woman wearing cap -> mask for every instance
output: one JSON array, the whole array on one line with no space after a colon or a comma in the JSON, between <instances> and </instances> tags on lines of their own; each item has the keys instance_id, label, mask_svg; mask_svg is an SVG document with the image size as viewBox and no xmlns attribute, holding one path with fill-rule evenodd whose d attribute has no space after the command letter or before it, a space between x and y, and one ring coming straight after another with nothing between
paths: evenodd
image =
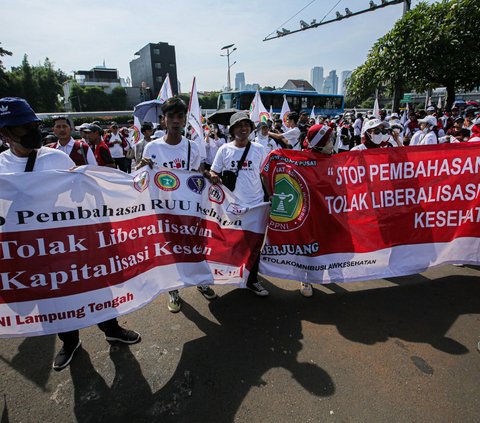
<instances>
[{"instance_id":1,"label":"woman wearing cap","mask_svg":"<svg viewBox=\"0 0 480 423\"><path fill-rule=\"evenodd\" d=\"M372 119L365 122L362 129L362 143L356 146L349 151L368 150L366 149L377 148L390 147L394 146L390 142L392 138L389 133L388 130L390 126L387 121L382 121L379 119ZM393 139L398 143L398 134L393 133Z\"/></svg>"},{"instance_id":2,"label":"woman wearing cap","mask_svg":"<svg viewBox=\"0 0 480 423\"><path fill-rule=\"evenodd\" d=\"M463 142L467 141L470 137L470 130L463 127L464 121L464 117L457 117L454 121L453 126L447 131L446 142L454 143L459 142Z\"/></svg>"},{"instance_id":3,"label":"woman wearing cap","mask_svg":"<svg viewBox=\"0 0 480 423\"><path fill-rule=\"evenodd\" d=\"M210 179L213 184L222 183L221 174L223 171L238 172L235 186L233 193L242 205L253 206L263 202L264 194L260 173L266 157L266 151L260 144L249 141L249 136L254 129L254 125L246 112L237 112L231 116L229 132L233 139L232 142L222 145L217 152L212 164L210 171ZM268 296L269 292L265 289L257 279L260 251L258 251L258 257L250 272L247 282L246 287L259 296ZM244 155L244 160L238 169L239 163ZM244 154L248 147L249 149L245 157Z\"/></svg>"},{"instance_id":4,"label":"woman wearing cap","mask_svg":"<svg viewBox=\"0 0 480 423\"><path fill-rule=\"evenodd\" d=\"M433 116L426 116L425 118L418 120L420 126L420 130L415 133L411 139L409 144L410 146L419 145L423 145L438 144L437 134L435 133L435 129L437 125L437 119Z\"/></svg>"},{"instance_id":5,"label":"woman wearing cap","mask_svg":"<svg viewBox=\"0 0 480 423\"><path fill-rule=\"evenodd\" d=\"M308 129L305 141L306 149L316 153L326 154L330 155L333 153L334 145L334 132L332 128L325 124L315 124ZM302 282L300 286L300 292L303 297L312 297L313 293L312 284Z\"/></svg>"}]
</instances>

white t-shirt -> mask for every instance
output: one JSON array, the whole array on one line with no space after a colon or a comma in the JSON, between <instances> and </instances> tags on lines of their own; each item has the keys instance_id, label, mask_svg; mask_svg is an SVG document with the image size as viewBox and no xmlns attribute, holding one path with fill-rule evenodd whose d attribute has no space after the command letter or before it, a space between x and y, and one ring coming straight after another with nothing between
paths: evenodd
<instances>
[{"instance_id":1,"label":"white t-shirt","mask_svg":"<svg viewBox=\"0 0 480 423\"><path fill-rule=\"evenodd\" d=\"M255 143L256 142L264 147L267 154L268 155L271 151L279 148L279 147L275 140L271 138L267 135L268 136L263 136L259 133L255 139Z\"/></svg>"},{"instance_id":2,"label":"white t-shirt","mask_svg":"<svg viewBox=\"0 0 480 423\"><path fill-rule=\"evenodd\" d=\"M152 159L152 161L158 165L173 169L198 170L201 162L201 158L197 144L188 140L184 136L178 144L174 145L167 144L164 137L159 139L153 140L147 143L143 152L143 157ZM191 147L190 158L190 164L188 167L188 146L189 142Z\"/></svg>"},{"instance_id":3,"label":"white t-shirt","mask_svg":"<svg viewBox=\"0 0 480 423\"><path fill-rule=\"evenodd\" d=\"M289 129L281 135L287 139L290 146L295 150L301 150L301 143L299 142L299 138L301 134L301 132L299 128L298 127L294 127Z\"/></svg>"},{"instance_id":4,"label":"white t-shirt","mask_svg":"<svg viewBox=\"0 0 480 423\"><path fill-rule=\"evenodd\" d=\"M66 153L49 147L41 147L38 151L36 160L34 166L33 171L56 170L67 170L75 166L75 164ZM13 154L12 150L7 150L0 154L0 173L11 173L24 172L29 157L19 157Z\"/></svg>"},{"instance_id":5,"label":"white t-shirt","mask_svg":"<svg viewBox=\"0 0 480 423\"><path fill-rule=\"evenodd\" d=\"M409 145L411 146L416 145L422 145L437 144L438 142L435 132L431 131L425 134L421 131L417 131L413 136L410 141Z\"/></svg>"},{"instance_id":6,"label":"white t-shirt","mask_svg":"<svg viewBox=\"0 0 480 423\"><path fill-rule=\"evenodd\" d=\"M234 193L241 203L247 205L255 205L263 202L264 194L260 175L263 163L266 158L266 151L262 146L256 143L251 143L251 146L243 165L238 174L236 185ZM211 169L218 174L225 170L227 170L235 172L246 147L242 148L237 147L232 143L228 143L221 146L218 151L212 164Z\"/></svg>"},{"instance_id":7,"label":"white t-shirt","mask_svg":"<svg viewBox=\"0 0 480 423\"><path fill-rule=\"evenodd\" d=\"M109 142L112 143L115 141L119 141L120 143L121 144L116 144L110 147L109 147L112 158L121 158L125 156L124 151L122 145L122 140L119 134L113 134L112 132Z\"/></svg>"},{"instance_id":8,"label":"white t-shirt","mask_svg":"<svg viewBox=\"0 0 480 423\"><path fill-rule=\"evenodd\" d=\"M221 137L215 140L215 139L210 137L209 136L208 141L204 141L206 150L206 163L211 165L219 148L224 144L225 144L225 139Z\"/></svg>"},{"instance_id":9,"label":"white t-shirt","mask_svg":"<svg viewBox=\"0 0 480 423\"><path fill-rule=\"evenodd\" d=\"M357 118L354 123L353 126L354 132L354 136L360 136L361 134L361 130L363 125L363 121L361 118Z\"/></svg>"},{"instance_id":10,"label":"white t-shirt","mask_svg":"<svg viewBox=\"0 0 480 423\"><path fill-rule=\"evenodd\" d=\"M75 141L72 137L65 146L63 146L58 142L57 141L56 149L64 152L68 155L70 155L74 146ZM87 148L84 152L86 155L87 164L92 165L97 165L97 161L96 160L93 152L91 148ZM84 141L83 139L80 141Z\"/></svg>"}]
</instances>

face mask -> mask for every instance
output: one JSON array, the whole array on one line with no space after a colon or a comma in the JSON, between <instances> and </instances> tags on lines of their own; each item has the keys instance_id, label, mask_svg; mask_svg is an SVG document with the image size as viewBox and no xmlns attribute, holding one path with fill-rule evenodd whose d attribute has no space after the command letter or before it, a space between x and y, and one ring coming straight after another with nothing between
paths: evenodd
<instances>
[{"instance_id":1,"label":"face mask","mask_svg":"<svg viewBox=\"0 0 480 423\"><path fill-rule=\"evenodd\" d=\"M19 142L23 147L27 149L31 149L40 148L42 144L42 135L40 130L38 127L32 126L28 131L28 132L20 137L20 141Z\"/></svg>"},{"instance_id":2,"label":"face mask","mask_svg":"<svg viewBox=\"0 0 480 423\"><path fill-rule=\"evenodd\" d=\"M426 127L421 131L425 134L427 134L429 132L429 128L427 127Z\"/></svg>"},{"instance_id":3,"label":"face mask","mask_svg":"<svg viewBox=\"0 0 480 423\"><path fill-rule=\"evenodd\" d=\"M384 140L384 136L385 138L386 134L378 134L372 133L370 137L373 143L378 145L382 143Z\"/></svg>"},{"instance_id":4,"label":"face mask","mask_svg":"<svg viewBox=\"0 0 480 423\"><path fill-rule=\"evenodd\" d=\"M388 133L386 134L382 134L382 142L386 142L390 139L390 135Z\"/></svg>"}]
</instances>

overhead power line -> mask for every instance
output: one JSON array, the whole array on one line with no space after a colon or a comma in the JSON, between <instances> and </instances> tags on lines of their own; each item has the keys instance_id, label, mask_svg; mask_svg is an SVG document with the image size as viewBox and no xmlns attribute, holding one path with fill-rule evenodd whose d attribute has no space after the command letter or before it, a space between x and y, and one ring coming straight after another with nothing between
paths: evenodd
<instances>
[{"instance_id":1,"label":"overhead power line","mask_svg":"<svg viewBox=\"0 0 480 423\"><path fill-rule=\"evenodd\" d=\"M320 26L346 19L389 6L407 2L410 3L410 0L381 0L380 4L376 4L373 0L370 0L368 9L361 10L356 12L352 12L346 7L344 15L337 11L334 19L324 21L325 17L339 4L341 0L339 0L321 21L317 23L315 19L309 24L303 21L300 21L300 28L295 30L289 30L284 28L275 30L276 34L277 35L271 36L273 33L266 36L262 41L268 41L274 39L283 37L287 35L291 35L299 32L319 27ZM288 20L290 21L294 16ZM295 16L298 15L299 11Z\"/></svg>"}]
</instances>

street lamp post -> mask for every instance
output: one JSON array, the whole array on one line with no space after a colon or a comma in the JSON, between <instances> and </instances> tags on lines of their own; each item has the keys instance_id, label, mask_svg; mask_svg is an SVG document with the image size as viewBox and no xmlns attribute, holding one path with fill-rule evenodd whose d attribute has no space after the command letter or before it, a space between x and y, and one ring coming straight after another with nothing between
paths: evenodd
<instances>
[{"instance_id":1,"label":"street lamp post","mask_svg":"<svg viewBox=\"0 0 480 423\"><path fill-rule=\"evenodd\" d=\"M226 50L226 54L221 54L222 57L227 57L227 85L226 90L229 91L231 90L231 85L230 68L237 62L234 62L231 66L230 63L230 55L238 48L233 48L230 52L230 50L234 45L235 44L231 44L221 48L221 50Z\"/></svg>"}]
</instances>

